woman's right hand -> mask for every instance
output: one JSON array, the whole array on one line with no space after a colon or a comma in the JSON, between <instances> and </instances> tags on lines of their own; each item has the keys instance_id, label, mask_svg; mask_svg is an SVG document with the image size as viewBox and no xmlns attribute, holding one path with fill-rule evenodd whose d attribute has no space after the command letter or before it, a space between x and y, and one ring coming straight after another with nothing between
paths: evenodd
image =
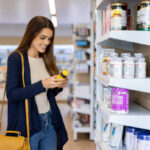
<instances>
[{"instance_id":1,"label":"woman's right hand","mask_svg":"<svg viewBox=\"0 0 150 150\"><path fill-rule=\"evenodd\" d=\"M61 80L62 81L65 79L57 79L57 76L59 75L55 75L55 76L50 77L43 80L42 81L43 87L47 89L50 88L52 89L58 87L59 88L62 84Z\"/></svg>"}]
</instances>

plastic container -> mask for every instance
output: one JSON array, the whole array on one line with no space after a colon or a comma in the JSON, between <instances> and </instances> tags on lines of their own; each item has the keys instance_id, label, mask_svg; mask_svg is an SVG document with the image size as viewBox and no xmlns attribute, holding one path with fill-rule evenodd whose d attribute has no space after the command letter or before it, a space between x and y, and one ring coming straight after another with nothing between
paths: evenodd
<instances>
[{"instance_id":1,"label":"plastic container","mask_svg":"<svg viewBox=\"0 0 150 150\"><path fill-rule=\"evenodd\" d=\"M117 57L118 57L118 53L112 52L111 52L108 57L107 62L107 67L109 76L111 73L111 69L110 64L113 59Z\"/></svg>"},{"instance_id":2,"label":"plastic container","mask_svg":"<svg viewBox=\"0 0 150 150\"><path fill-rule=\"evenodd\" d=\"M139 30L140 28L140 21L141 23L140 18L141 20L140 14L141 4L139 3L137 7L137 16L136 25L136 29Z\"/></svg>"},{"instance_id":3,"label":"plastic container","mask_svg":"<svg viewBox=\"0 0 150 150\"><path fill-rule=\"evenodd\" d=\"M123 146L121 145L122 141L121 139L122 139L123 130L123 126L122 125L112 124L111 129L111 133L109 139L109 144L113 147L118 147L116 148Z\"/></svg>"},{"instance_id":4,"label":"plastic container","mask_svg":"<svg viewBox=\"0 0 150 150\"><path fill-rule=\"evenodd\" d=\"M137 143L138 145L138 139L137 138L139 134L144 132L144 130L140 129L135 129L134 134L134 150L138 150Z\"/></svg>"},{"instance_id":5,"label":"plastic container","mask_svg":"<svg viewBox=\"0 0 150 150\"><path fill-rule=\"evenodd\" d=\"M104 88L104 101L103 101L105 106L108 107L110 107L111 103L111 88Z\"/></svg>"},{"instance_id":6,"label":"plastic container","mask_svg":"<svg viewBox=\"0 0 150 150\"><path fill-rule=\"evenodd\" d=\"M134 58L132 57L129 57L125 58L123 65L123 77L126 78L134 78L134 71L135 67Z\"/></svg>"},{"instance_id":7,"label":"plastic container","mask_svg":"<svg viewBox=\"0 0 150 150\"><path fill-rule=\"evenodd\" d=\"M104 142L108 142L110 134L111 124L109 123L105 123L104 126L102 133L102 138Z\"/></svg>"},{"instance_id":8,"label":"plastic container","mask_svg":"<svg viewBox=\"0 0 150 150\"><path fill-rule=\"evenodd\" d=\"M143 54L144 53L134 53L134 57L136 58L140 58L144 57Z\"/></svg>"},{"instance_id":9,"label":"plastic container","mask_svg":"<svg viewBox=\"0 0 150 150\"><path fill-rule=\"evenodd\" d=\"M143 31L150 31L150 1L146 0L143 0L140 4L141 8L140 9L140 15L141 25L139 29Z\"/></svg>"},{"instance_id":10,"label":"plastic container","mask_svg":"<svg viewBox=\"0 0 150 150\"><path fill-rule=\"evenodd\" d=\"M110 61L110 66L111 70L110 74L112 77L121 78L122 78L122 73L123 65L122 58L120 57L116 57L118 58L113 58L111 62Z\"/></svg>"},{"instance_id":11,"label":"plastic container","mask_svg":"<svg viewBox=\"0 0 150 150\"><path fill-rule=\"evenodd\" d=\"M126 144L125 142L127 150L134 150L134 134L135 128L129 127L127 127L126 130Z\"/></svg>"},{"instance_id":12,"label":"plastic container","mask_svg":"<svg viewBox=\"0 0 150 150\"><path fill-rule=\"evenodd\" d=\"M131 57L131 54L129 53L122 53L121 56L124 61L126 59L124 58Z\"/></svg>"},{"instance_id":13,"label":"plastic container","mask_svg":"<svg viewBox=\"0 0 150 150\"><path fill-rule=\"evenodd\" d=\"M146 65L145 58L139 58L136 60L135 67L135 78L145 78L146 76Z\"/></svg>"},{"instance_id":14,"label":"plastic container","mask_svg":"<svg viewBox=\"0 0 150 150\"><path fill-rule=\"evenodd\" d=\"M61 71L57 78L59 79L63 79L67 78L67 77L69 73L67 70L63 70L62 73Z\"/></svg>"},{"instance_id":15,"label":"plastic container","mask_svg":"<svg viewBox=\"0 0 150 150\"><path fill-rule=\"evenodd\" d=\"M102 73L103 75L107 75L108 71L107 73L107 57L104 57L103 60L101 70L102 68Z\"/></svg>"},{"instance_id":16,"label":"plastic container","mask_svg":"<svg viewBox=\"0 0 150 150\"><path fill-rule=\"evenodd\" d=\"M138 143L137 146L137 150L150 150L150 133L140 133L137 138Z\"/></svg>"},{"instance_id":17,"label":"plastic container","mask_svg":"<svg viewBox=\"0 0 150 150\"><path fill-rule=\"evenodd\" d=\"M111 103L111 109L117 113L121 114L125 114L128 113L129 109L129 91L127 89L117 88L112 88Z\"/></svg>"},{"instance_id":18,"label":"plastic container","mask_svg":"<svg viewBox=\"0 0 150 150\"><path fill-rule=\"evenodd\" d=\"M111 30L126 30L127 22L127 3L123 3L119 2L121 3L117 2L119 3L111 3Z\"/></svg>"}]
</instances>

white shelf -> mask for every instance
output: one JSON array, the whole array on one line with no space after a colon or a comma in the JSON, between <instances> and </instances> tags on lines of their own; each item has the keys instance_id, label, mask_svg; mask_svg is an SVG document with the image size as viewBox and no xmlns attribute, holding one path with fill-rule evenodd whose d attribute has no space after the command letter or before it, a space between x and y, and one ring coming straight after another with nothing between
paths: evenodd
<instances>
[{"instance_id":1,"label":"white shelf","mask_svg":"<svg viewBox=\"0 0 150 150\"><path fill-rule=\"evenodd\" d=\"M128 126L135 127L139 128L146 129L150 130L150 111L147 110L140 106L136 104L134 104L130 105L129 113L128 114L124 114L120 115L115 113L109 108L102 104L99 104L99 111L100 111L103 118L106 122L118 124Z\"/></svg>"},{"instance_id":2,"label":"white shelf","mask_svg":"<svg viewBox=\"0 0 150 150\"><path fill-rule=\"evenodd\" d=\"M89 116L91 112L89 111L90 109L90 104L82 104L84 105L79 108L76 107L76 104L73 104L73 111L79 113L88 114Z\"/></svg>"},{"instance_id":3,"label":"white shelf","mask_svg":"<svg viewBox=\"0 0 150 150\"><path fill-rule=\"evenodd\" d=\"M90 100L90 94L89 96L87 95L74 95L75 98L85 99L86 100Z\"/></svg>"},{"instance_id":4,"label":"white shelf","mask_svg":"<svg viewBox=\"0 0 150 150\"><path fill-rule=\"evenodd\" d=\"M143 92L150 93L150 78L145 78L141 79L135 78L130 79L124 78L113 78L109 76L100 75L96 75L95 79L102 83L104 86L109 87L107 86L118 87L123 88L131 90Z\"/></svg>"},{"instance_id":5,"label":"white shelf","mask_svg":"<svg viewBox=\"0 0 150 150\"><path fill-rule=\"evenodd\" d=\"M91 132L91 131L90 127L85 127L87 126L83 127L85 126L81 127L76 128L78 127L74 128L75 133L76 132L81 133L87 133Z\"/></svg>"},{"instance_id":6,"label":"white shelf","mask_svg":"<svg viewBox=\"0 0 150 150\"><path fill-rule=\"evenodd\" d=\"M96 144L98 144L102 150L126 150L126 148L124 147L117 148L113 148L106 143L101 140L100 135L96 134L95 136L95 140Z\"/></svg>"},{"instance_id":7,"label":"white shelf","mask_svg":"<svg viewBox=\"0 0 150 150\"><path fill-rule=\"evenodd\" d=\"M146 45L150 46L150 40L147 38L144 37L148 37L150 36L150 32L148 31L109 31L111 32L107 34L98 39L97 38L97 43L103 43L101 42L107 41L112 39L116 40L120 40L122 41L134 43Z\"/></svg>"}]
</instances>

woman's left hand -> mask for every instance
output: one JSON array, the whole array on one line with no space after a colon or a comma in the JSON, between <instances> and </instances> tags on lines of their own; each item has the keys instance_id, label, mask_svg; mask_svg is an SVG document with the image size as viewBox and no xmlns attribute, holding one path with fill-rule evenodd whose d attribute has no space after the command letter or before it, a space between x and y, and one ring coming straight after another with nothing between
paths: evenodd
<instances>
[{"instance_id":1,"label":"woman's left hand","mask_svg":"<svg viewBox=\"0 0 150 150\"><path fill-rule=\"evenodd\" d=\"M62 80L60 85L59 88L62 88L66 86L68 82L68 78L67 78L63 80Z\"/></svg>"}]
</instances>

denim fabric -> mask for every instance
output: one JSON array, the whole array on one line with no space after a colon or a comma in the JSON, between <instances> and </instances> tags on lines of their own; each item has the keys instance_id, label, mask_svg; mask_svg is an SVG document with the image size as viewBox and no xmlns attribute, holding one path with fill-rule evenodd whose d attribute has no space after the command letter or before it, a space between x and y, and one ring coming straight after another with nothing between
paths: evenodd
<instances>
[{"instance_id":1,"label":"denim fabric","mask_svg":"<svg viewBox=\"0 0 150 150\"><path fill-rule=\"evenodd\" d=\"M57 146L57 139L56 132L54 128L54 126L52 126L51 121L51 113L50 111L44 114L40 114L41 127L41 131L35 134L30 138L31 150L56 150Z\"/></svg>"}]
</instances>

